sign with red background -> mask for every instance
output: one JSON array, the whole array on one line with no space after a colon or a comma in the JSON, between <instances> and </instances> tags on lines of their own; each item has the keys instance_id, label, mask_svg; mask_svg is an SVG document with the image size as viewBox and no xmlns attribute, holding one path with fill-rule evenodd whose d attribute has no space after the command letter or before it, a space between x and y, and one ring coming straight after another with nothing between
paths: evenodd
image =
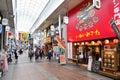
<instances>
[{"instance_id":1,"label":"sign with red background","mask_svg":"<svg viewBox=\"0 0 120 80\"><path fill-rule=\"evenodd\" d=\"M84 0L84 2L83 2L68 13L69 21L68 25L67 26L67 37L68 41L72 42L81 41L91 40L107 38L111 38L116 37L116 35L112 28L111 27L110 23L111 19L114 19L120 31L120 0L101 0L101 8L99 9L94 8L92 5L92 0Z\"/></svg>"}]
</instances>

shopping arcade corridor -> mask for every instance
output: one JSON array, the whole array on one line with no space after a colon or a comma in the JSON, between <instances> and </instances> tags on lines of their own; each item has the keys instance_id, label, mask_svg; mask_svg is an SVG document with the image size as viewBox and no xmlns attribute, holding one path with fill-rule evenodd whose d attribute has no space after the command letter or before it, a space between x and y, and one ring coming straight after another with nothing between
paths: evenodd
<instances>
[{"instance_id":1,"label":"shopping arcade corridor","mask_svg":"<svg viewBox=\"0 0 120 80\"><path fill-rule=\"evenodd\" d=\"M36 62L35 63L34 58L32 62L29 61L28 55L29 54L25 53L21 55L19 55L19 60L17 64L14 63L14 60L13 62L9 64L9 69L2 78L1 80L112 80L112 79L99 75L98 74L86 71L86 69L80 66L78 66L71 64L63 65L63 66L58 63L56 62L58 61L53 60L50 62L46 59L38 60L40 61Z\"/></svg>"}]
</instances>

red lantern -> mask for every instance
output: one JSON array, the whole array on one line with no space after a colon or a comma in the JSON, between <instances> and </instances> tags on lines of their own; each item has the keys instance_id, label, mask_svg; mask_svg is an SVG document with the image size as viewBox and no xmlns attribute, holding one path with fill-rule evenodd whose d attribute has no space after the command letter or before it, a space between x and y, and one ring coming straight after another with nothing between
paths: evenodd
<instances>
[{"instance_id":1,"label":"red lantern","mask_svg":"<svg viewBox=\"0 0 120 80\"><path fill-rule=\"evenodd\" d=\"M12 36L12 32L9 31L8 33L8 37Z\"/></svg>"}]
</instances>

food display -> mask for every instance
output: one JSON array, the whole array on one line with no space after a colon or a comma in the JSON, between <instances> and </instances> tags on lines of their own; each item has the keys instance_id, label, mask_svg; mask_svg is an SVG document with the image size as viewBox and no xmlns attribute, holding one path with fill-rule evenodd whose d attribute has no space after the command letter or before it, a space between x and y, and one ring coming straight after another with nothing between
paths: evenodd
<instances>
[{"instance_id":1,"label":"food display","mask_svg":"<svg viewBox=\"0 0 120 80\"><path fill-rule=\"evenodd\" d=\"M104 49L101 56L102 56L101 69L101 71L99 73L106 76L110 77L116 80L120 80L120 54L116 51L116 47L118 47L112 44L106 44L108 45L104 45Z\"/></svg>"},{"instance_id":2,"label":"food display","mask_svg":"<svg viewBox=\"0 0 120 80\"><path fill-rule=\"evenodd\" d=\"M115 60L114 59L114 55L109 55L105 54L106 57L103 58L104 64L105 67L114 68L114 64Z\"/></svg>"},{"instance_id":3,"label":"food display","mask_svg":"<svg viewBox=\"0 0 120 80\"><path fill-rule=\"evenodd\" d=\"M114 57L116 57L116 53L113 51L105 51L103 54L103 61L102 62L103 66L102 64L103 68L108 69L112 69L110 70L114 69L115 70L116 69L116 65L117 59Z\"/></svg>"}]
</instances>

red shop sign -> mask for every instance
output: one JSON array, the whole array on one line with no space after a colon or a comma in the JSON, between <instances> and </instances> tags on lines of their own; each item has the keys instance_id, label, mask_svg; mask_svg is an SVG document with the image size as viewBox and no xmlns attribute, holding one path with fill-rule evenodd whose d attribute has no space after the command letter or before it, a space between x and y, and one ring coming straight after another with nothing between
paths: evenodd
<instances>
[{"instance_id":1,"label":"red shop sign","mask_svg":"<svg viewBox=\"0 0 120 80\"><path fill-rule=\"evenodd\" d=\"M111 18L112 19L114 19L116 24L117 24L117 25L120 30L120 0L101 0L101 8L99 9L94 8L92 5L92 0L90 3L90 0L86 1L86 0L85 1L76 7L68 13L69 21L69 22L67 26L67 35L68 41L75 42L75 41L79 41L92 40L96 39L109 38L116 37L116 35L112 29L110 25Z\"/></svg>"}]
</instances>

